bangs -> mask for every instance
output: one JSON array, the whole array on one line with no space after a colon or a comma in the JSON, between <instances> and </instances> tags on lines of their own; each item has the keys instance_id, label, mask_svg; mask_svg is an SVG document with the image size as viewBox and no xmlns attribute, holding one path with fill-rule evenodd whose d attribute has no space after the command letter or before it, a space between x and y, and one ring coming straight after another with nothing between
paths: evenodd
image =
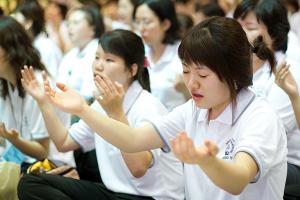
<instances>
[{"instance_id":1,"label":"bangs","mask_svg":"<svg viewBox=\"0 0 300 200\"><path fill-rule=\"evenodd\" d=\"M192 63L196 64L205 65L218 75L220 80L223 80L220 72L223 64L227 63L222 52L220 47L217 43L219 41L214 41L210 32L208 28L203 28L200 30L196 28L192 28L188 34L184 37L178 49L178 54L181 61L187 64L192 64Z\"/></svg>"}]
</instances>

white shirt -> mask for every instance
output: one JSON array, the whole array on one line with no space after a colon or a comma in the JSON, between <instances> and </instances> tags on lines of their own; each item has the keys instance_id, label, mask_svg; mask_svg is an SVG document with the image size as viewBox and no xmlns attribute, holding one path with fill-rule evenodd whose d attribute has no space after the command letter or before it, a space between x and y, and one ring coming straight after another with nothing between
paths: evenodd
<instances>
[{"instance_id":1,"label":"white shirt","mask_svg":"<svg viewBox=\"0 0 300 200\"><path fill-rule=\"evenodd\" d=\"M51 75L51 77L55 79L57 77L58 73L58 68L62 58L62 53L58 46L49 38L43 33L40 33L35 39L33 43L34 47L39 51L41 58L42 62L45 66L48 71Z\"/></svg>"},{"instance_id":2,"label":"white shirt","mask_svg":"<svg viewBox=\"0 0 300 200\"><path fill-rule=\"evenodd\" d=\"M288 60L293 60L300 64L300 44L299 40L300 38L297 37L296 33L292 32L294 31L289 31L288 36L288 45L286 53L286 56ZM300 67L299 65L298 67Z\"/></svg>"},{"instance_id":3,"label":"white shirt","mask_svg":"<svg viewBox=\"0 0 300 200\"><path fill-rule=\"evenodd\" d=\"M266 98L270 104L276 111L283 123L288 137L287 143L288 149L288 162L298 166L300 166L300 131L298 128L295 116L291 102L288 96L280 87L276 85L275 80L274 74L270 74L270 68L268 63L266 62L261 68L256 71L253 77L253 86L252 88L257 95ZM295 66L297 62L288 58L285 58L285 55L281 52L276 52L275 55L278 65L284 60L291 64L290 69L297 82L299 88L300 78L300 71L299 66Z\"/></svg>"},{"instance_id":4,"label":"white shirt","mask_svg":"<svg viewBox=\"0 0 300 200\"><path fill-rule=\"evenodd\" d=\"M79 48L73 48L64 56L62 61L60 65L59 72L58 81L64 83L70 87L76 90L83 96L87 99L93 97L94 84L93 77L92 64L94 60L96 51L98 46L98 39L93 39L95 40L90 41L82 51L79 50Z\"/></svg>"},{"instance_id":5,"label":"white shirt","mask_svg":"<svg viewBox=\"0 0 300 200\"><path fill-rule=\"evenodd\" d=\"M48 137L48 135L43 119L42 115L36 102L30 95L26 94L24 98L19 97L19 94L17 88L13 90L10 84L8 84L9 88L9 95L4 99L0 96L0 109L1 113L0 117L0 121L4 123L7 130L16 129L22 138L29 141L43 139ZM33 162L36 160L26 155L26 162ZM6 139L6 147L10 147L8 142Z\"/></svg>"},{"instance_id":6,"label":"white shirt","mask_svg":"<svg viewBox=\"0 0 300 200\"><path fill-rule=\"evenodd\" d=\"M177 50L178 50L179 43L176 43L172 45L170 44L166 45L164 52L160 59L154 64L152 61L151 49L146 48L146 55L149 61L150 67L148 68L149 72L151 88L151 93L160 100L169 111L170 111L177 106L182 104L186 102L184 95L181 93L176 91L175 84L176 76L182 74L182 64L178 56Z\"/></svg>"},{"instance_id":7,"label":"white shirt","mask_svg":"<svg viewBox=\"0 0 300 200\"><path fill-rule=\"evenodd\" d=\"M86 151L96 148L96 151L101 177L106 187L112 191L122 193L147 196L151 196L156 199L166 200L171 199L184 199L183 175L181 162L174 159L171 154L165 154L161 156L161 149L152 150L154 162L153 166L147 170L146 174L142 177L136 178L131 174L121 154L120 150L110 144L93 132L91 128L81 120L79 123L73 125L69 131L72 138ZM124 99L123 106L130 126L137 127L143 124L144 121L148 121L163 115L167 112L159 101L155 99L152 95L143 89L136 80L129 88L126 93ZM106 113L104 111L96 101L91 107L102 113ZM164 165L166 159L171 162L168 166Z\"/></svg>"},{"instance_id":8,"label":"white shirt","mask_svg":"<svg viewBox=\"0 0 300 200\"><path fill-rule=\"evenodd\" d=\"M217 119L208 121L208 110L196 108L192 100L177 108L166 116L152 123L169 149L169 139L175 138L177 134L184 129L193 140L195 145L199 146L203 145L203 141L208 139L214 141L219 148L218 158L231 162L238 152L245 152L252 156L258 166L259 172L253 181L244 190L240 195L235 196L228 193L214 184L201 169L198 165L184 164L184 169L186 193L186 199L197 200L252 200L256 199L267 200L277 200L282 199L286 177L287 170L286 155L287 151L286 146L286 138L284 128L281 122L274 111L264 99L258 98L249 90L242 90L238 95L236 109L232 114L232 106L229 104Z\"/></svg>"},{"instance_id":9,"label":"white shirt","mask_svg":"<svg viewBox=\"0 0 300 200\"><path fill-rule=\"evenodd\" d=\"M6 97L5 101L1 96L0 98L0 109L1 113L0 118L0 122L4 122L5 126L7 130L13 129L13 128L17 130L22 138L29 141L43 139L48 138L48 134L43 118L42 114L36 102L30 95L26 93L24 100L19 95L16 87L13 91L9 84L9 92L10 98ZM73 152L62 153L58 151L51 141L50 143L49 156L48 158L58 161L66 163L72 166L75 166ZM54 110L60 119L65 126L69 127L70 123L70 115L57 110ZM40 82L42 81L42 75L40 71L35 71L35 75ZM25 162L31 163L37 160L27 155ZM6 139L6 149L10 145ZM53 82L50 80L51 84Z\"/></svg>"}]
</instances>

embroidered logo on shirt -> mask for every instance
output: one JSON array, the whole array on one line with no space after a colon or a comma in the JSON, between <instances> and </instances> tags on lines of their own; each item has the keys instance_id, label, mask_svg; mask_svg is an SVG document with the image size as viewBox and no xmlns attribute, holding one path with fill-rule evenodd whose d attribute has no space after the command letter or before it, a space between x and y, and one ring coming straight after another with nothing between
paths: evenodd
<instances>
[{"instance_id":1,"label":"embroidered logo on shirt","mask_svg":"<svg viewBox=\"0 0 300 200\"><path fill-rule=\"evenodd\" d=\"M227 159L232 160L233 158L233 154L235 146L235 140L233 138L229 139L226 143L226 145L224 153L225 154L222 159Z\"/></svg>"}]
</instances>

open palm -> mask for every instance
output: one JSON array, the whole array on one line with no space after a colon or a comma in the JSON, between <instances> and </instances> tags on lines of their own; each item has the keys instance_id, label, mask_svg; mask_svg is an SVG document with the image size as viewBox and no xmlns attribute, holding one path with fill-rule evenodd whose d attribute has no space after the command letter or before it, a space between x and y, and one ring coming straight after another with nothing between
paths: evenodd
<instances>
[{"instance_id":1,"label":"open palm","mask_svg":"<svg viewBox=\"0 0 300 200\"><path fill-rule=\"evenodd\" d=\"M55 89L51 88L51 87L48 80L44 80L44 85L46 94L50 100L51 103L56 107L65 112L71 113L73 114L77 114L81 112L83 107L86 103L84 99L74 90L68 87L61 83L56 83L57 87L62 91L58 93Z\"/></svg>"},{"instance_id":2,"label":"open palm","mask_svg":"<svg viewBox=\"0 0 300 200\"><path fill-rule=\"evenodd\" d=\"M276 79L275 81L277 85L281 88L290 96L298 96L298 89L297 84L293 76L289 70L289 65L285 64L287 63L282 63L279 68L276 72L275 75Z\"/></svg>"},{"instance_id":3,"label":"open palm","mask_svg":"<svg viewBox=\"0 0 300 200\"><path fill-rule=\"evenodd\" d=\"M39 102L45 100L46 96L45 95L44 90L42 86L38 80L36 79L33 68L31 65L29 68L26 66L23 67L25 68L21 71L22 77L21 81L24 88L35 100ZM42 73L45 74L45 72Z\"/></svg>"}]
</instances>

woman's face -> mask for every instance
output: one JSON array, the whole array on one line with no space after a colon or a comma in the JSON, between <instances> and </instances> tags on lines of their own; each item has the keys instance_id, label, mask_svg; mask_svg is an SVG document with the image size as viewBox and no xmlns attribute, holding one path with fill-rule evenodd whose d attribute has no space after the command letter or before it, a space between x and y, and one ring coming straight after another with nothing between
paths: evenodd
<instances>
[{"instance_id":1,"label":"woman's face","mask_svg":"<svg viewBox=\"0 0 300 200\"><path fill-rule=\"evenodd\" d=\"M124 59L116 55L109 53L104 52L104 51L101 45L98 45L98 48L96 52L95 57L93 64L93 71L94 77L97 75L103 78L103 74L107 76L114 82L116 81L123 85L126 89L131 81L132 76L130 71L126 68Z\"/></svg>"},{"instance_id":2,"label":"woman's face","mask_svg":"<svg viewBox=\"0 0 300 200\"><path fill-rule=\"evenodd\" d=\"M68 26L68 30L70 39L74 46L81 48L82 48L90 41L94 38L94 30L93 26L91 26L86 18L86 14L82 11L78 10L75 10L69 14L67 21Z\"/></svg>"},{"instance_id":3,"label":"woman's face","mask_svg":"<svg viewBox=\"0 0 300 200\"><path fill-rule=\"evenodd\" d=\"M263 36L263 39L267 46L272 49L272 41L271 37L268 32L267 28L263 22L262 21L258 22L257 18L254 12L252 11L250 11L245 17L244 19L240 18L238 18L238 21L241 25L246 33L248 39L250 43L254 43L253 42L259 35Z\"/></svg>"},{"instance_id":4,"label":"woman's face","mask_svg":"<svg viewBox=\"0 0 300 200\"><path fill-rule=\"evenodd\" d=\"M210 69L207 66L193 63L189 65L183 62L183 78L186 85L196 105L200 108L211 109L215 113L221 113L226 107L230 101L230 91L228 85L220 80L216 74Z\"/></svg>"},{"instance_id":5,"label":"woman's face","mask_svg":"<svg viewBox=\"0 0 300 200\"><path fill-rule=\"evenodd\" d=\"M163 40L165 36L166 31L168 30L169 26L167 26L167 23L161 22L157 15L145 4L143 4L138 7L136 12L135 21L136 27L144 41L144 42L150 46L162 43Z\"/></svg>"},{"instance_id":6,"label":"woman's face","mask_svg":"<svg viewBox=\"0 0 300 200\"><path fill-rule=\"evenodd\" d=\"M123 23L130 25L131 25L132 21L132 16L134 8L130 0L119 0L118 3L118 20Z\"/></svg>"}]
</instances>

